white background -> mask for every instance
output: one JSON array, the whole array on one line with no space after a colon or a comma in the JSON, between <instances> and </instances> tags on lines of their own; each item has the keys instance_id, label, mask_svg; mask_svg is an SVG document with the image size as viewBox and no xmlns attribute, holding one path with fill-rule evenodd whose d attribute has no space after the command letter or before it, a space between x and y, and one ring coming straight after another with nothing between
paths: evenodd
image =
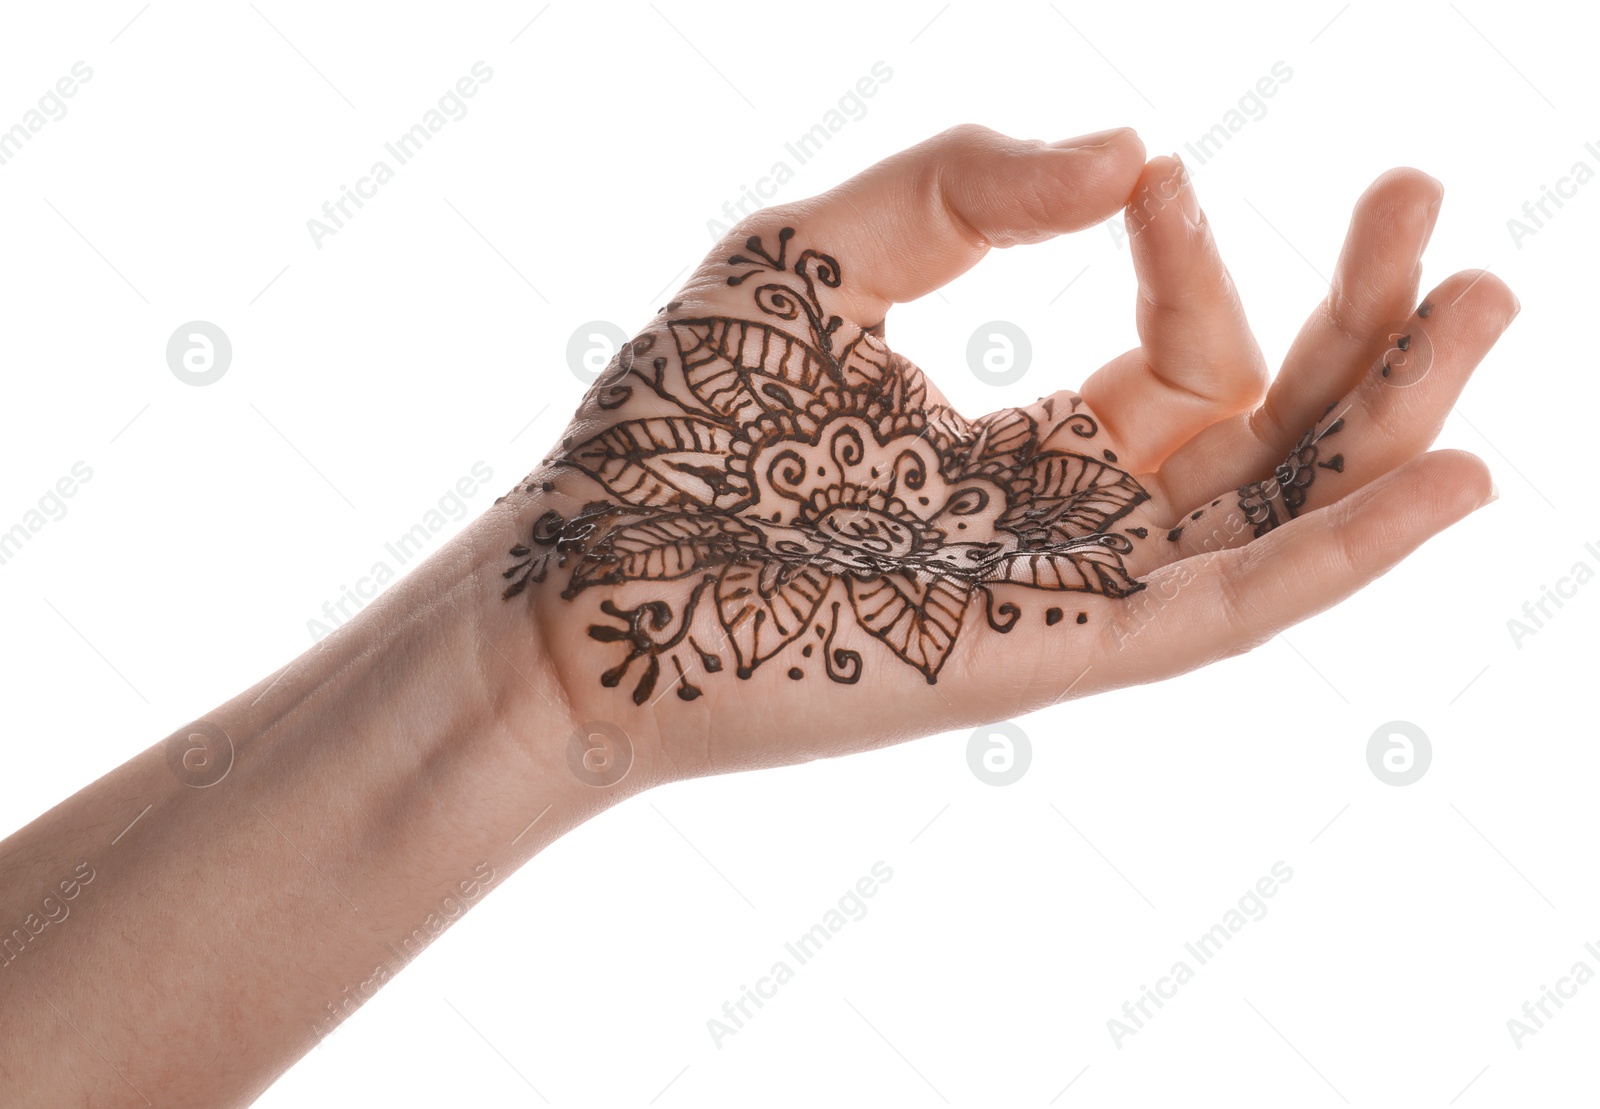
<instances>
[{"instance_id":1,"label":"white background","mask_svg":"<svg viewBox=\"0 0 1600 1109\"><path fill-rule=\"evenodd\" d=\"M633 799L562 840L516 874L277 1085L259 1104L858 1105L1167 1105L1209 1096L1242 1105L1518 1105L1592 1098L1600 984L1589 984L1519 1049L1505 1023L1600 941L1593 678L1600 583L1589 583L1518 645L1506 624L1581 561L1600 570L1592 443L1598 389L1592 334L1600 182L1590 182L1519 246L1506 223L1581 160L1600 170L1593 26L1562 4L1235 5L983 4L498 4L461 7L131 3L8 7L0 18L0 128L18 121L79 60L94 77L0 172L0 324L7 366L0 446L0 531L81 460L94 476L0 573L6 717L0 820L8 830L306 649L312 619L480 460L496 475L470 507L480 511L539 458L584 390L564 353L575 328L600 318L634 331L711 243L707 225L881 60L894 74L777 199L801 198L958 121L1048 140L1131 123L1155 155L1197 140L1280 60L1294 75L1213 160L1189 166L1271 361L1321 295L1355 197L1384 168L1415 164L1447 185L1423 283L1482 264L1512 283L1524 312L1469 387L1440 441L1485 455L1502 497L1355 599L1244 657L1180 679L1024 717L1033 765L1008 788L977 781L957 734L838 762L689 783ZM890 339L973 413L1074 383L1134 340L1128 254L1102 229L994 257L936 297L894 313ZM305 226L480 59L495 74L457 119L320 250ZM894 878L739 1034L716 1046L705 1025L881 859ZM1281 859L1294 878L1141 1032L1115 1045L1108 1022ZM1015 320L1032 336L1036 363L1016 386L982 384L965 365L968 336L991 319ZM234 364L214 386L185 386L164 363L168 335L188 320L212 320L232 337ZM1426 731L1434 761L1419 783L1397 789L1367 768L1368 737L1396 718Z\"/></svg>"}]
</instances>

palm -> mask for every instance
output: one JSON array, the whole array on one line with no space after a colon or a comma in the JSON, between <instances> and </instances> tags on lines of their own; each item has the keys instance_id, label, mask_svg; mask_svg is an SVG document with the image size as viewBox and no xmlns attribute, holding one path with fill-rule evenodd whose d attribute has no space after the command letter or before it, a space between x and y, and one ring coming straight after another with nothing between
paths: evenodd
<instances>
[{"instance_id":1,"label":"palm","mask_svg":"<svg viewBox=\"0 0 1600 1109\"><path fill-rule=\"evenodd\" d=\"M1258 386L1260 357L1243 325L1220 337L1190 319L1180 362L1243 362L1213 375L1226 395L1197 417L1188 388L1162 379L1176 346L1169 321L1140 319L1146 342L1093 377L1085 389L970 420L953 411L916 367L887 347L872 300L852 293L853 259L775 214L708 259L680 296L622 351L588 397L563 445L529 481L541 511L507 564L508 600L534 588L539 614L578 713L644 735L679 772L730 769L841 751L999 714L1185 667L1170 628L1128 651L1129 628L1141 628L1153 608L1140 591L1178 571L1198 552L1241 544L1336 496L1322 474L1353 488L1384 472L1383 459L1351 465L1324 440L1346 432L1346 413L1373 414L1360 397L1338 409L1338 374L1330 375L1328 405L1264 466L1251 456L1217 467L1209 443ZM1220 494L1191 507L1195 491L1210 481ZM1198 303L1179 311L1215 315L1217 305ZM1147 376L1170 391L1149 395Z\"/></svg>"}]
</instances>

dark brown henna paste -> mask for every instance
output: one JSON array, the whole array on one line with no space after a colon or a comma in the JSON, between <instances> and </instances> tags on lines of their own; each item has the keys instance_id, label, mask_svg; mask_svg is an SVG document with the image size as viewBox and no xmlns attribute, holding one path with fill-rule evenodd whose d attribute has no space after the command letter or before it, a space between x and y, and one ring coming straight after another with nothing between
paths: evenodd
<instances>
[{"instance_id":1,"label":"dark brown henna paste","mask_svg":"<svg viewBox=\"0 0 1600 1109\"><path fill-rule=\"evenodd\" d=\"M857 626L934 683L980 590L988 626L1006 633L1022 615L1015 603L994 604L993 588L1002 585L1123 597L1142 588L1123 564L1133 542L1112 528L1149 496L1105 448L1095 457L1051 444L1057 435L1092 441L1101 430L1092 416L1076 408L1057 420L1052 401L1039 406L1045 420L1014 409L973 421L929 400L921 372L882 343L879 329L854 332L821 299L843 281L838 260L810 248L791 256L793 228L781 229L773 252L755 235L730 260L729 287L760 277L751 299L764 318L677 317L678 301L665 306L652 330L626 344L590 394L601 413L625 406L641 383L669 406L646 417L622 420L578 443L567 439L549 464L583 472L613 498L591 502L569 518L546 512L512 553L507 600L546 578L552 567L567 571L561 596L573 600L595 586L698 579L677 608L661 599L624 609L606 598L599 611L616 622L590 625L592 639L626 646L626 655L600 679L614 687L640 662L633 701L651 700L668 656L683 700L700 697L679 656L715 674L723 662L687 635L703 596L717 616L742 679L790 647L814 626L828 679L846 685L860 680L862 655L833 645L845 604ZM1062 609L1051 607L1046 623L1061 621Z\"/></svg>"},{"instance_id":2,"label":"dark brown henna paste","mask_svg":"<svg viewBox=\"0 0 1600 1109\"><path fill-rule=\"evenodd\" d=\"M1275 470L1271 478L1243 486L1238 490L1239 506L1254 529L1253 536L1259 537L1298 515L1305 505L1318 467L1342 473L1344 461L1341 453L1324 460L1320 458L1321 440L1342 430L1344 421L1341 415L1320 431L1314 427L1304 434L1286 459ZM1277 509L1281 503L1284 514L1280 519Z\"/></svg>"}]
</instances>

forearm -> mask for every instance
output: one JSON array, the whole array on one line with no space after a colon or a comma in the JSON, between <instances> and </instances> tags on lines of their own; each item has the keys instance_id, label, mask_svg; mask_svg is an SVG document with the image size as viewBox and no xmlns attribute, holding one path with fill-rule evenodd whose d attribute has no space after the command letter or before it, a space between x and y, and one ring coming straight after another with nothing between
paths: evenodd
<instances>
[{"instance_id":1,"label":"forearm","mask_svg":"<svg viewBox=\"0 0 1600 1109\"><path fill-rule=\"evenodd\" d=\"M211 784L228 760L174 767L160 742L0 843L0 929L0 1062L7 1105L233 1104L248 1101L403 966L437 930L551 840L603 807L617 793L580 784L564 765L569 722L524 610L497 603L500 540L523 514L498 508L319 647L205 717L233 742L232 765Z\"/></svg>"}]
</instances>

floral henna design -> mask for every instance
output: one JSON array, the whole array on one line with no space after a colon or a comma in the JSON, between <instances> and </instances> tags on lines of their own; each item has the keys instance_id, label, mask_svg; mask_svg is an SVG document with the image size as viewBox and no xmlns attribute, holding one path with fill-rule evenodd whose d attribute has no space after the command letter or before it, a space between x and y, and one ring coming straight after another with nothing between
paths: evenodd
<instances>
[{"instance_id":1,"label":"floral henna design","mask_svg":"<svg viewBox=\"0 0 1600 1109\"><path fill-rule=\"evenodd\" d=\"M1295 518L1304 506L1318 467L1343 472L1343 454L1336 454L1324 461L1319 461L1319 443L1325 437L1341 431L1345 423L1341 416L1320 432L1314 427L1303 435L1289 455L1275 470L1273 476L1265 481L1247 484L1238 490L1240 508L1253 528L1253 536L1259 538L1280 525L1286 519ZM1281 501L1285 516L1281 520L1275 506Z\"/></svg>"},{"instance_id":2,"label":"floral henna design","mask_svg":"<svg viewBox=\"0 0 1600 1109\"><path fill-rule=\"evenodd\" d=\"M822 290L840 287L843 272L835 258L808 248L789 261L793 228L781 229L775 255L756 236L728 260L730 287L761 277L752 299L763 315L805 328L810 342L762 320L725 317L672 318L677 302L662 310L676 360L657 352L662 334L647 334L627 345L595 388L599 408L618 409L641 383L670 405L666 413L624 420L582 442L567 441L549 464L579 470L603 486L613 499L592 501L569 518L548 511L533 525L528 542L512 548L506 600L545 579L553 567L567 572L561 596L572 600L596 585L685 580L680 610L659 599L626 610L605 599L592 639L626 645L626 655L600 679L613 688L639 663L632 699L640 705L653 696L668 654L682 700L701 696L683 665L720 673L723 660L687 635L698 605L710 604L734 653L734 672L743 679L782 653L790 657L789 677L804 678L803 661L820 652L826 677L848 685L861 678L863 659L833 643L845 615L934 684L979 592L988 624L1010 632L1022 614L1014 603L994 604L993 587L1005 585L1123 597L1144 587L1124 567L1131 539L1110 529L1149 496L1106 449L1097 458L1049 443L1097 437L1097 422L1077 407L1058 419L1050 399L1037 406L1044 419L1013 409L972 421L929 399L921 373L868 329L841 343L845 323L822 305Z\"/></svg>"},{"instance_id":3,"label":"floral henna design","mask_svg":"<svg viewBox=\"0 0 1600 1109\"><path fill-rule=\"evenodd\" d=\"M1312 427L1304 433L1286 459L1276 467L1272 476L1264 480L1246 484L1237 490L1238 504L1255 538L1259 538L1288 520L1297 517L1307 502L1309 491L1319 468L1343 473L1345 459L1341 452L1325 459L1321 457L1321 440L1342 431L1345 422L1342 415L1323 428ZM1168 541L1177 542L1182 536L1184 524L1169 530ZM1201 519L1205 509L1191 513L1190 521ZM1324 409L1323 418L1333 411L1336 401Z\"/></svg>"}]
</instances>

